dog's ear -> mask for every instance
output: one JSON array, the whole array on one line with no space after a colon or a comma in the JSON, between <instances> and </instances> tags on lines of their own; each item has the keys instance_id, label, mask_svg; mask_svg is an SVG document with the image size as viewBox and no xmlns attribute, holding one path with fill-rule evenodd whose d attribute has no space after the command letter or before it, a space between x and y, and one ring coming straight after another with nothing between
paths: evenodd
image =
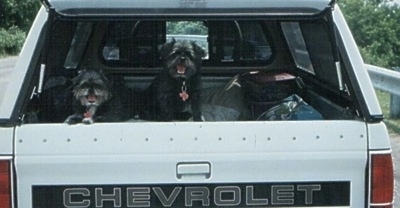
<instances>
[{"instance_id":1,"label":"dog's ear","mask_svg":"<svg viewBox=\"0 0 400 208\"><path fill-rule=\"evenodd\" d=\"M83 69L81 69L77 71L77 75L73 78L72 78L71 82L72 80L73 85L75 85L79 84L82 74L88 70L85 68Z\"/></svg>"},{"instance_id":2,"label":"dog's ear","mask_svg":"<svg viewBox=\"0 0 400 208\"><path fill-rule=\"evenodd\" d=\"M80 79L78 78L82 76L82 74L85 74L83 73L88 71L87 68L83 68L79 70L75 73L77 73L75 77L73 78L76 79Z\"/></svg>"},{"instance_id":3,"label":"dog's ear","mask_svg":"<svg viewBox=\"0 0 400 208\"><path fill-rule=\"evenodd\" d=\"M114 78L113 80L112 75L109 75L104 72L103 69L99 69L98 71L100 77L101 75L101 79L105 80L105 82L110 89L114 84Z\"/></svg>"},{"instance_id":4,"label":"dog's ear","mask_svg":"<svg viewBox=\"0 0 400 208\"><path fill-rule=\"evenodd\" d=\"M195 41L192 41L191 43L197 57L198 58L200 59L206 57L206 53L204 49L197 45Z\"/></svg>"},{"instance_id":5,"label":"dog's ear","mask_svg":"<svg viewBox=\"0 0 400 208\"><path fill-rule=\"evenodd\" d=\"M160 49L160 54L162 59L166 59L164 58L169 55L169 54L172 50L173 47L176 42L175 38L171 38L173 39L169 42L162 45Z\"/></svg>"},{"instance_id":6,"label":"dog's ear","mask_svg":"<svg viewBox=\"0 0 400 208\"><path fill-rule=\"evenodd\" d=\"M82 73L87 71L87 69L85 68L80 70L77 72L77 75L81 75Z\"/></svg>"}]
</instances>

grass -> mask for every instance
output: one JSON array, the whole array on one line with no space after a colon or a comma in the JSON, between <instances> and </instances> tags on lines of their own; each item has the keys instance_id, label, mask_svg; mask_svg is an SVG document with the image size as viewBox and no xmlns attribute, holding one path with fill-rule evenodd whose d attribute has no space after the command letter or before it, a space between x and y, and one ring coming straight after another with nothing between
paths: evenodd
<instances>
[{"instance_id":1,"label":"grass","mask_svg":"<svg viewBox=\"0 0 400 208\"><path fill-rule=\"evenodd\" d=\"M400 134L400 119L392 118L391 119L390 112L390 94L377 90L376 91L376 92L382 111L384 115L384 121L390 132ZM396 106L399 107L400 107L400 106Z\"/></svg>"}]
</instances>

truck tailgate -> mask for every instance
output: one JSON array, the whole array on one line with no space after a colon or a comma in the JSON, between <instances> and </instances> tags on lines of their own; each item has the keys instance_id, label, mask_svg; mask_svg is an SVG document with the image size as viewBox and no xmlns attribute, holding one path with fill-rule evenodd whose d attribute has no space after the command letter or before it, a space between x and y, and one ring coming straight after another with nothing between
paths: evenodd
<instances>
[{"instance_id":1,"label":"truck tailgate","mask_svg":"<svg viewBox=\"0 0 400 208\"><path fill-rule=\"evenodd\" d=\"M71 126L63 124L28 124L17 127L15 137L15 161L17 180L18 201L18 207L145 207L217 207L221 206L238 207L363 207L366 202L352 200L365 198L367 151L367 135L365 123L357 121L275 121L271 122L172 122L114 123L87 125L80 124Z\"/></svg>"}]
</instances>

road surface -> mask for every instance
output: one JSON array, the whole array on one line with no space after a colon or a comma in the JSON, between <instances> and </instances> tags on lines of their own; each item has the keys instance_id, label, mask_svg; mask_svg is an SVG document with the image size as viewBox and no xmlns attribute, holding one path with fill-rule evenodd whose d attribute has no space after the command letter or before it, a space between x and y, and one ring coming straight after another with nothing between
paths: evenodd
<instances>
[{"instance_id":1,"label":"road surface","mask_svg":"<svg viewBox=\"0 0 400 208\"><path fill-rule=\"evenodd\" d=\"M0 60L0 81L3 81L9 78L9 75L13 69L13 68L15 65L18 58L18 57L15 56L7 58L1 59Z\"/></svg>"}]
</instances>

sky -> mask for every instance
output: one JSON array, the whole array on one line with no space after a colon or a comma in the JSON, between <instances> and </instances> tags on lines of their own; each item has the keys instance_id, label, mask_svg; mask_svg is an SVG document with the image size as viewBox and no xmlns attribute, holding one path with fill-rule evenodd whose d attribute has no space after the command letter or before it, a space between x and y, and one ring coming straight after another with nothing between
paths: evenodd
<instances>
[{"instance_id":1,"label":"sky","mask_svg":"<svg viewBox=\"0 0 400 208\"><path fill-rule=\"evenodd\" d=\"M390 1L389 5L392 5L392 3L395 3L400 6L400 0L390 0L389 3Z\"/></svg>"}]
</instances>

